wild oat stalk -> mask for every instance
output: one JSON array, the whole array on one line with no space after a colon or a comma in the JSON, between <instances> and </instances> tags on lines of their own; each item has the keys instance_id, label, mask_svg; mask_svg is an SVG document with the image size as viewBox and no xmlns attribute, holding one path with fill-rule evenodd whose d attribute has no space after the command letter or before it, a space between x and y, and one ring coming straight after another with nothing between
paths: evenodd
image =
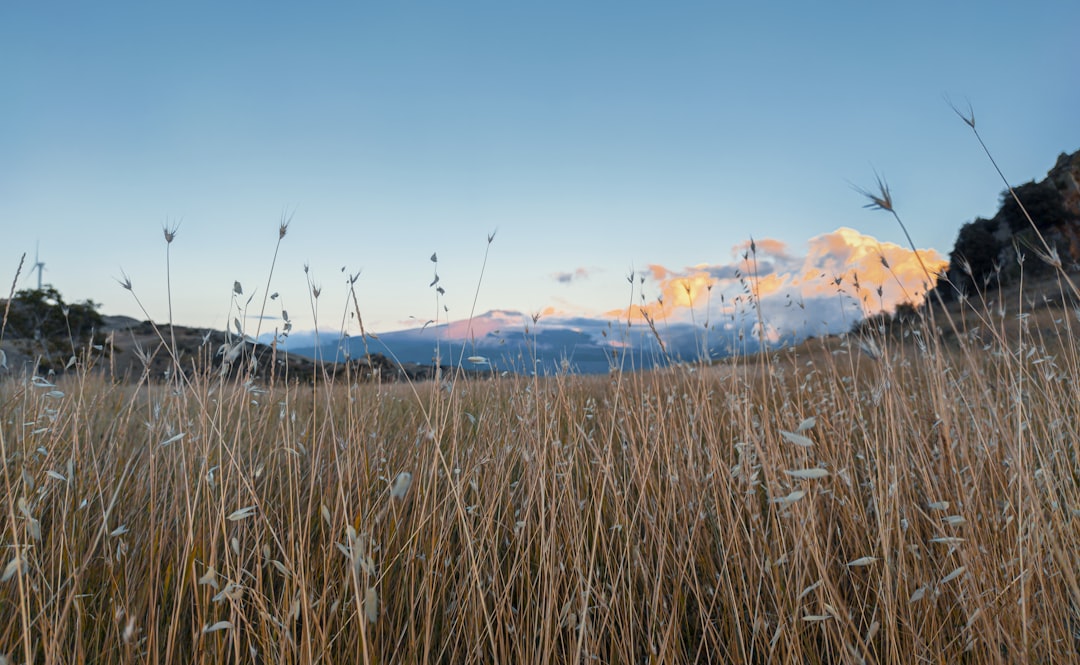
<instances>
[{"instance_id":1,"label":"wild oat stalk","mask_svg":"<svg viewBox=\"0 0 1080 665\"><path fill-rule=\"evenodd\" d=\"M169 326L171 354L174 361L173 372L178 376L174 378L179 388L179 375L183 371L179 361L179 351L176 343L173 314L172 301L171 274L171 246L176 236L179 226L178 222L171 225L166 224L162 229L166 245L166 295L168 307L168 322Z\"/></svg>"},{"instance_id":2,"label":"wild oat stalk","mask_svg":"<svg viewBox=\"0 0 1080 665\"><path fill-rule=\"evenodd\" d=\"M288 214L288 218L283 212L279 223L278 238L274 250L266 285L264 289L264 296L260 310L256 329L255 340L258 340L261 330L262 319L265 314L267 303L270 293L272 279L282 240L283 240L293 219L295 212Z\"/></svg>"},{"instance_id":3,"label":"wild oat stalk","mask_svg":"<svg viewBox=\"0 0 1080 665\"><path fill-rule=\"evenodd\" d=\"M1034 232L1041 245L1041 251L1038 251L1039 257L1054 268L1058 275L1066 281L1074 297L1080 298L1080 289L1064 269L1056 248L1050 246L999 166L977 128L974 111L969 103L966 115L953 102L946 100L954 112L971 130L998 175Z\"/></svg>"},{"instance_id":4,"label":"wild oat stalk","mask_svg":"<svg viewBox=\"0 0 1080 665\"><path fill-rule=\"evenodd\" d=\"M1016 432L1018 477L1016 500L1019 513L1016 548L1020 565L1019 581L1023 649L1019 656L1026 661L1030 652L1028 618L1027 569L1025 565L1025 553L1024 540L1027 535L1026 511L1027 495L1025 488L1025 454L1026 442L1024 438L1025 407L1024 398L1025 393L1024 372L1019 372L1017 378L1015 409L1018 426ZM949 100L950 106L959 118L970 128L995 170L1037 237L1042 247L1042 252L1036 252L1042 260L1054 268L1060 279L1064 279L1071 289L1073 297L1080 298L1080 289L1064 269L1056 248L1050 246L997 163L977 128L973 109L969 103L967 115ZM1021 328L1018 343L1017 353L1022 354L1024 350L1023 328ZM1018 303L1021 309L1023 288Z\"/></svg>"},{"instance_id":5,"label":"wild oat stalk","mask_svg":"<svg viewBox=\"0 0 1080 665\"><path fill-rule=\"evenodd\" d=\"M0 342L3 341L11 305L17 285L20 274L26 258L25 251L21 256L10 288L8 297L5 305L3 319L0 323Z\"/></svg>"},{"instance_id":6,"label":"wild oat stalk","mask_svg":"<svg viewBox=\"0 0 1080 665\"><path fill-rule=\"evenodd\" d=\"M466 337L471 337L472 322L474 317L479 294L486 270L490 249L497 232L497 229L487 235L487 239L479 277L470 309L466 331ZM457 362L458 370L462 369L462 364L465 357L465 344L463 344Z\"/></svg>"}]
</instances>

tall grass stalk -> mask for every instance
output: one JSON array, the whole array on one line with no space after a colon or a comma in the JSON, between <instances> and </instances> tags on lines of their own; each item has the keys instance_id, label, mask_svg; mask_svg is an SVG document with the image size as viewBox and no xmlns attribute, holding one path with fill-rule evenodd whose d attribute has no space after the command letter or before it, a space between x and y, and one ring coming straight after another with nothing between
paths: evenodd
<instances>
[{"instance_id":1,"label":"tall grass stalk","mask_svg":"<svg viewBox=\"0 0 1080 665\"><path fill-rule=\"evenodd\" d=\"M167 224L163 227L163 233L166 244L166 297L168 308L168 320L171 350L174 361L173 374L173 380L179 385L179 376L183 371L179 361L179 352L176 343L173 314L171 279L171 248L178 229L178 223L171 226Z\"/></svg>"},{"instance_id":2,"label":"tall grass stalk","mask_svg":"<svg viewBox=\"0 0 1080 665\"><path fill-rule=\"evenodd\" d=\"M8 318L10 313L10 309L17 286L19 277L26 259L26 253L23 253L20 257L11 286L10 287L7 301L5 305L2 321L0 321L0 342L2 342L7 328Z\"/></svg>"}]
</instances>

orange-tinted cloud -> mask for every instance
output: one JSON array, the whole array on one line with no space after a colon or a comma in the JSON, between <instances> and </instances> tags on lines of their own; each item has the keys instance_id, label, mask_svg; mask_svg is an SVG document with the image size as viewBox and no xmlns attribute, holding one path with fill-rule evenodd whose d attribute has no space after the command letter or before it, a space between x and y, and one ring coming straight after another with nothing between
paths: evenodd
<instances>
[{"instance_id":1,"label":"orange-tinted cloud","mask_svg":"<svg viewBox=\"0 0 1080 665\"><path fill-rule=\"evenodd\" d=\"M808 242L810 247L803 275L818 271L816 275L825 274L825 278L807 279L801 283L801 293L805 298L833 294L837 288L835 281L838 277L846 291L858 300L866 302L867 313L893 309L902 302L922 303L927 289L936 281L936 275L947 267L947 262L934 249L920 250L917 255L909 249L890 242L883 242L848 228L841 228L836 231L813 238ZM932 275L928 279L925 270Z\"/></svg>"},{"instance_id":2,"label":"orange-tinted cloud","mask_svg":"<svg viewBox=\"0 0 1080 665\"><path fill-rule=\"evenodd\" d=\"M650 264L648 267L654 280L661 281L665 279L671 272L662 266L654 264Z\"/></svg>"},{"instance_id":3,"label":"orange-tinted cloud","mask_svg":"<svg viewBox=\"0 0 1080 665\"><path fill-rule=\"evenodd\" d=\"M768 238L757 240L747 240L732 248L732 255L741 255L750 250L752 245L754 249L759 256L770 256L782 259L790 259L787 244L780 240Z\"/></svg>"},{"instance_id":4,"label":"orange-tinted cloud","mask_svg":"<svg viewBox=\"0 0 1080 665\"><path fill-rule=\"evenodd\" d=\"M687 310L693 306L705 304L716 280L706 268L692 269L677 273L657 265L649 265L652 278L660 290L659 294L643 302L639 301L629 311L630 319L639 320L645 315L655 320L664 319L676 312ZM628 308L606 312L608 316L625 317L628 313Z\"/></svg>"},{"instance_id":5,"label":"orange-tinted cloud","mask_svg":"<svg viewBox=\"0 0 1080 665\"><path fill-rule=\"evenodd\" d=\"M733 298L753 299L763 303L771 299L785 299L795 303L823 297L835 297L840 290L863 303L863 314L893 309L902 302L921 303L929 284L923 265L934 276L948 264L935 250L920 250L917 257L911 250L890 242L883 242L847 227L811 238L805 257L793 256L783 241L768 238L755 240L752 252L750 240L733 248L734 261L726 264L705 264L674 270L658 265L648 266L652 283L642 284L645 299L629 310L624 308L607 312L607 316L640 320L645 313L656 321L672 317L689 318L692 310L697 317L731 313ZM647 292L652 289L659 292L652 296Z\"/></svg>"}]
</instances>

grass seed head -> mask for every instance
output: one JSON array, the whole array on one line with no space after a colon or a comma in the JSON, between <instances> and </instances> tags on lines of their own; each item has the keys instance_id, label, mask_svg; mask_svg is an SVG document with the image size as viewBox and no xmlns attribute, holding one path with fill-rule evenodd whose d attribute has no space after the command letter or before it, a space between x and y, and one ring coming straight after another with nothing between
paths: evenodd
<instances>
[{"instance_id":1,"label":"grass seed head","mask_svg":"<svg viewBox=\"0 0 1080 665\"><path fill-rule=\"evenodd\" d=\"M26 573L26 563L22 558L20 554L16 553L14 557L6 565L0 578L0 583L8 582L16 573Z\"/></svg>"},{"instance_id":2,"label":"grass seed head","mask_svg":"<svg viewBox=\"0 0 1080 665\"><path fill-rule=\"evenodd\" d=\"M206 585L211 587L216 590L220 587L217 581L217 574L213 566L208 566L204 574L199 578L197 583L200 585Z\"/></svg>"},{"instance_id":3,"label":"grass seed head","mask_svg":"<svg viewBox=\"0 0 1080 665\"><path fill-rule=\"evenodd\" d=\"M855 186L856 191L871 201L863 207L875 210L883 210L889 212L894 212L893 201L889 187L886 181L879 175L875 173L876 183L876 192L875 192Z\"/></svg>"},{"instance_id":4,"label":"grass seed head","mask_svg":"<svg viewBox=\"0 0 1080 665\"><path fill-rule=\"evenodd\" d=\"M233 624L228 621L219 621L211 625L206 625L202 630L203 634L211 633L223 630L229 630L233 628Z\"/></svg>"},{"instance_id":5,"label":"grass seed head","mask_svg":"<svg viewBox=\"0 0 1080 665\"><path fill-rule=\"evenodd\" d=\"M802 469L792 470L785 470L784 473L790 477L803 480L818 479L827 477L829 475L829 471L819 467Z\"/></svg>"},{"instance_id":6,"label":"grass seed head","mask_svg":"<svg viewBox=\"0 0 1080 665\"><path fill-rule=\"evenodd\" d=\"M402 499L408 491L411 486L412 480L412 474L404 471L397 475L393 482L391 489L391 498L396 499Z\"/></svg>"},{"instance_id":7,"label":"grass seed head","mask_svg":"<svg viewBox=\"0 0 1080 665\"><path fill-rule=\"evenodd\" d=\"M814 442L809 438L799 433L783 431L779 432L786 442L800 447L807 448L814 446ZM806 430L802 430L800 425L800 432Z\"/></svg>"},{"instance_id":8,"label":"grass seed head","mask_svg":"<svg viewBox=\"0 0 1080 665\"><path fill-rule=\"evenodd\" d=\"M377 622L379 614L379 598L377 592L373 587L369 587L366 592L363 605L365 615L368 621L373 624Z\"/></svg>"}]
</instances>

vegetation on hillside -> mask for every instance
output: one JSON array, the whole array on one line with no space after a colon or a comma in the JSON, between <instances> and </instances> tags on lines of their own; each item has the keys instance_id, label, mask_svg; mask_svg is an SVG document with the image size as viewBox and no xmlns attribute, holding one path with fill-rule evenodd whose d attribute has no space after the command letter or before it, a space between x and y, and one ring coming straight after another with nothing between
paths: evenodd
<instances>
[{"instance_id":1,"label":"vegetation on hillside","mask_svg":"<svg viewBox=\"0 0 1080 665\"><path fill-rule=\"evenodd\" d=\"M99 332L104 322L97 303L91 300L75 303L66 303L59 292L50 284L40 289L19 290L9 302L0 300L0 311L7 314L4 337L20 339L25 351L40 358L40 365L44 371L61 368L76 348L88 345L94 332Z\"/></svg>"}]
</instances>

